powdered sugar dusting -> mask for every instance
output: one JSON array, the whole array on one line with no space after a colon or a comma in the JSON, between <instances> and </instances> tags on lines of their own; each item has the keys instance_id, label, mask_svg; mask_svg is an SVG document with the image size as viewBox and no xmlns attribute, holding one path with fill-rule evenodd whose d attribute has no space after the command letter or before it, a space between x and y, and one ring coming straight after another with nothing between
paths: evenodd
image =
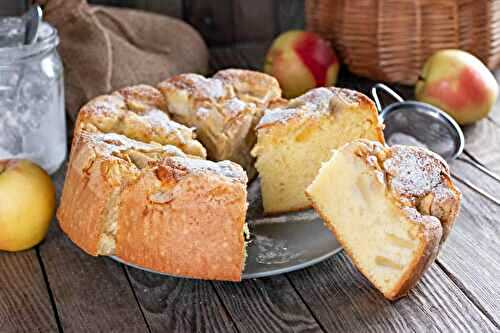
<instances>
[{"instance_id":1,"label":"powdered sugar dusting","mask_svg":"<svg viewBox=\"0 0 500 333\"><path fill-rule=\"evenodd\" d=\"M454 193L446 186L443 185L445 184L439 184L434 190L435 199L440 202L442 202L446 200L454 197Z\"/></svg>"},{"instance_id":2,"label":"powdered sugar dusting","mask_svg":"<svg viewBox=\"0 0 500 333\"><path fill-rule=\"evenodd\" d=\"M359 97L359 93L346 89L332 87L328 88L320 87L312 90L296 98L289 101L288 105L284 108L277 108L272 111L268 111L265 116L261 119L257 128L266 126L274 123L285 122L291 118L295 117L308 118L319 117L332 112L339 108L347 107L356 103Z\"/></svg>"},{"instance_id":3,"label":"powdered sugar dusting","mask_svg":"<svg viewBox=\"0 0 500 333\"><path fill-rule=\"evenodd\" d=\"M278 122L285 122L289 119L296 115L296 109L274 109L272 110L268 110L263 117L262 117L257 126L257 129L265 126L271 124Z\"/></svg>"},{"instance_id":4,"label":"powdered sugar dusting","mask_svg":"<svg viewBox=\"0 0 500 333\"><path fill-rule=\"evenodd\" d=\"M153 126L159 126L169 128L172 122L166 114L159 110L154 109L150 110L142 116L145 119Z\"/></svg>"},{"instance_id":5,"label":"powdered sugar dusting","mask_svg":"<svg viewBox=\"0 0 500 333\"><path fill-rule=\"evenodd\" d=\"M214 173L246 183L247 181L247 177L245 172L242 167L235 163L230 161L225 161L215 162L207 160L186 158L178 158L174 157L169 160L174 162L177 166L186 168L193 172L210 172Z\"/></svg>"},{"instance_id":6,"label":"powdered sugar dusting","mask_svg":"<svg viewBox=\"0 0 500 333\"><path fill-rule=\"evenodd\" d=\"M436 217L431 215L422 215L416 208L412 207L402 207L403 211L410 220L422 223L428 226L429 227L424 230L431 230L435 228L440 228L441 224L440 220ZM425 235L428 236L430 235Z\"/></svg>"},{"instance_id":7,"label":"powdered sugar dusting","mask_svg":"<svg viewBox=\"0 0 500 333\"><path fill-rule=\"evenodd\" d=\"M110 95L101 96L97 97L86 104L81 110L89 110L88 112L93 114L100 115L111 115L119 113L121 109L125 109L126 107L123 97L119 96Z\"/></svg>"},{"instance_id":8,"label":"powdered sugar dusting","mask_svg":"<svg viewBox=\"0 0 500 333\"><path fill-rule=\"evenodd\" d=\"M116 152L131 150L136 150L142 152L164 152L171 156L178 156L185 157L186 155L177 147L170 145L161 145L157 143L146 143L130 139L124 135L113 133L96 133L82 132L81 137L95 144L97 148L101 149L105 154L109 154Z\"/></svg>"},{"instance_id":9,"label":"powdered sugar dusting","mask_svg":"<svg viewBox=\"0 0 500 333\"><path fill-rule=\"evenodd\" d=\"M327 103L329 103L330 99L332 98L334 94L333 93L330 89L321 87L322 88L319 88L313 89L301 96L296 98L291 101L291 104L300 103L310 103L314 105L319 105Z\"/></svg>"},{"instance_id":10,"label":"powdered sugar dusting","mask_svg":"<svg viewBox=\"0 0 500 333\"><path fill-rule=\"evenodd\" d=\"M223 107L225 111L226 111L230 114L238 114L244 110L248 107L254 108L256 104L252 103L246 103L237 98L231 98L225 102Z\"/></svg>"},{"instance_id":11,"label":"powdered sugar dusting","mask_svg":"<svg viewBox=\"0 0 500 333\"><path fill-rule=\"evenodd\" d=\"M196 110L196 114L199 118L203 119L207 119L209 117L211 110L204 107L201 107Z\"/></svg>"},{"instance_id":12,"label":"powdered sugar dusting","mask_svg":"<svg viewBox=\"0 0 500 333\"><path fill-rule=\"evenodd\" d=\"M198 95L202 97L211 99L216 100L224 96L225 96L226 92L224 84L221 80L210 78L205 78L204 76L197 74L183 74L175 77L176 81L172 81L173 84L182 88L189 89L193 94Z\"/></svg>"},{"instance_id":13,"label":"powdered sugar dusting","mask_svg":"<svg viewBox=\"0 0 500 333\"><path fill-rule=\"evenodd\" d=\"M442 174L447 172L443 164L432 155L426 151L420 148L404 146L395 146L391 149L393 153L391 157L385 160L383 165L389 176L391 188L398 194L404 196L420 196L424 195L441 183L442 178Z\"/></svg>"}]
</instances>

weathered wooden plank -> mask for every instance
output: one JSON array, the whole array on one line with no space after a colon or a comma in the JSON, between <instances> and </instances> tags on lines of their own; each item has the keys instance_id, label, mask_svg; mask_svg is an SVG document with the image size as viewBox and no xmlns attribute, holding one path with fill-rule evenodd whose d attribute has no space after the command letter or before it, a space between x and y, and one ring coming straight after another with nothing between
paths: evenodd
<instances>
[{"instance_id":1,"label":"weathered wooden plank","mask_svg":"<svg viewBox=\"0 0 500 333\"><path fill-rule=\"evenodd\" d=\"M10 0L0 0L0 17L3 16L19 16L26 11L27 7L27 1L23 0L18 0L14 1Z\"/></svg>"},{"instance_id":2,"label":"weathered wooden plank","mask_svg":"<svg viewBox=\"0 0 500 333\"><path fill-rule=\"evenodd\" d=\"M161 276L128 267L127 271L150 328L154 332L235 332L236 329L233 322L225 310L210 282Z\"/></svg>"},{"instance_id":3,"label":"weathered wooden plank","mask_svg":"<svg viewBox=\"0 0 500 333\"><path fill-rule=\"evenodd\" d=\"M216 47L210 49L210 66L213 71L225 68L245 68L255 70L262 70L265 56L272 41L263 41L265 42L253 43L243 43L233 47Z\"/></svg>"},{"instance_id":4,"label":"weathered wooden plank","mask_svg":"<svg viewBox=\"0 0 500 333\"><path fill-rule=\"evenodd\" d=\"M466 138L466 150L490 169L500 173L500 149L498 149L498 144L500 144L500 98L487 119L480 121L473 125L467 126L464 131Z\"/></svg>"},{"instance_id":5,"label":"weathered wooden plank","mask_svg":"<svg viewBox=\"0 0 500 333\"><path fill-rule=\"evenodd\" d=\"M425 332L432 331L475 331L479 332L494 331L495 327L453 283L440 269L437 265L433 265L420 282L410 293L408 297L392 303L384 299L354 267L343 252L333 258L305 270L289 273L288 277L322 326L328 331L362 332L368 330L378 332L401 331Z\"/></svg>"},{"instance_id":6,"label":"weathered wooden plank","mask_svg":"<svg viewBox=\"0 0 500 333\"><path fill-rule=\"evenodd\" d=\"M240 283L222 282L214 282L214 285L231 316L234 319L239 332L316 332L321 330L318 324L299 296L284 275L268 278L264 278L252 280L246 280Z\"/></svg>"},{"instance_id":7,"label":"weathered wooden plank","mask_svg":"<svg viewBox=\"0 0 500 333\"><path fill-rule=\"evenodd\" d=\"M183 17L183 0L130 0L134 3L133 7L135 8L149 11L165 15L181 18Z\"/></svg>"},{"instance_id":8,"label":"weathered wooden plank","mask_svg":"<svg viewBox=\"0 0 500 333\"><path fill-rule=\"evenodd\" d=\"M52 307L46 283L45 283L42 270L35 249L16 253L10 253L0 252L0 332L56 332L58 329L55 314Z\"/></svg>"},{"instance_id":9,"label":"weathered wooden plank","mask_svg":"<svg viewBox=\"0 0 500 333\"><path fill-rule=\"evenodd\" d=\"M61 325L63 329L72 332L80 331L95 332L117 331L138 332L147 332L147 327L124 271L120 264L106 258L95 258L86 254L74 245L62 232L54 220L46 240L40 247L40 253L58 312ZM64 177L64 167L53 177L55 182L59 197Z\"/></svg>"},{"instance_id":10,"label":"weathered wooden plank","mask_svg":"<svg viewBox=\"0 0 500 333\"><path fill-rule=\"evenodd\" d=\"M154 12L160 14L181 18L183 17L183 4L182 0L89 0L89 3L99 5L113 6L120 7L125 7L137 9Z\"/></svg>"},{"instance_id":11,"label":"weathered wooden plank","mask_svg":"<svg viewBox=\"0 0 500 333\"><path fill-rule=\"evenodd\" d=\"M466 137L466 144L465 149L475 157L480 158L482 162L495 171L500 172L500 151L497 149L492 149L491 145L500 142L500 126L491 119L485 119L473 125L468 126L464 128L464 133ZM496 110L493 110L492 115L497 114Z\"/></svg>"},{"instance_id":12,"label":"weathered wooden plank","mask_svg":"<svg viewBox=\"0 0 500 333\"><path fill-rule=\"evenodd\" d=\"M281 0L275 0L275 10L276 30L276 34L289 30L296 29L304 29L305 23L304 0L289 0L285 1Z\"/></svg>"},{"instance_id":13,"label":"weathered wooden plank","mask_svg":"<svg viewBox=\"0 0 500 333\"><path fill-rule=\"evenodd\" d=\"M234 27L233 4L233 0L204 1L202 0L185 0L184 7L184 19L193 25L201 34L209 46L220 44L231 44L234 40Z\"/></svg>"},{"instance_id":14,"label":"weathered wooden plank","mask_svg":"<svg viewBox=\"0 0 500 333\"><path fill-rule=\"evenodd\" d=\"M274 36L276 28L275 27L274 5L272 1L266 0L255 0L251 1L243 0L234 0L234 37L235 41L240 42L266 40L271 40Z\"/></svg>"},{"instance_id":15,"label":"weathered wooden plank","mask_svg":"<svg viewBox=\"0 0 500 333\"><path fill-rule=\"evenodd\" d=\"M91 4L100 5L112 6L117 7L130 7L134 5L134 1L130 0L124 0L126 1L118 0L91 0L87 1Z\"/></svg>"}]
</instances>

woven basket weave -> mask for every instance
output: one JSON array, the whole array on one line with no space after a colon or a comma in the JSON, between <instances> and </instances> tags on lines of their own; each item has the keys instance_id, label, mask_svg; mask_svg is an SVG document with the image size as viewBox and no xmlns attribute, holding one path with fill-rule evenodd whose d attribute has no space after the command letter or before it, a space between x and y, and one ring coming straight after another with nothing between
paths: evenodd
<instances>
[{"instance_id":1,"label":"woven basket weave","mask_svg":"<svg viewBox=\"0 0 500 333\"><path fill-rule=\"evenodd\" d=\"M410 84L415 83L423 63L431 54L440 49L457 48L468 51L480 58L490 69L500 66L500 0L306 0L306 10L307 28L330 40L337 51L352 72L377 80Z\"/></svg>"}]
</instances>

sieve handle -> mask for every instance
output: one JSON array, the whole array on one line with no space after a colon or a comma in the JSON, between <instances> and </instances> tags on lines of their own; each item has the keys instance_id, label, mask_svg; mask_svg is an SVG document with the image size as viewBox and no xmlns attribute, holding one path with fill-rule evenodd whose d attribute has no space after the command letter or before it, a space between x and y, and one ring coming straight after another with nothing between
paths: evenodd
<instances>
[{"instance_id":1,"label":"sieve handle","mask_svg":"<svg viewBox=\"0 0 500 333\"><path fill-rule=\"evenodd\" d=\"M451 173L452 177L454 178L465 185L481 195L488 199L495 204L500 206L500 199L495 197L488 193L483 190L467 180L464 179L460 177L453 173Z\"/></svg>"},{"instance_id":2,"label":"sieve handle","mask_svg":"<svg viewBox=\"0 0 500 333\"><path fill-rule=\"evenodd\" d=\"M372 87L371 92L375 102L378 112L381 113L383 109L380 100L378 96L377 90L379 89L390 95L396 100L399 102L404 102L404 99L400 96L393 90L386 85L381 83L377 83Z\"/></svg>"},{"instance_id":3,"label":"sieve handle","mask_svg":"<svg viewBox=\"0 0 500 333\"><path fill-rule=\"evenodd\" d=\"M470 159L463 158L462 156L458 156L457 159L458 160L465 162L473 166L492 178L500 182L500 175L497 174L487 168L481 164L472 156L468 153L464 152Z\"/></svg>"}]
</instances>

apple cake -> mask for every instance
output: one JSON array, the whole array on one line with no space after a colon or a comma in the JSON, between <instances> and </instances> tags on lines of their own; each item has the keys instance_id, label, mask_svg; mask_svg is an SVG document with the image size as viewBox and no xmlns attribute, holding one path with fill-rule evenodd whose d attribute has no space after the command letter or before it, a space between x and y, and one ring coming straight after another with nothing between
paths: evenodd
<instances>
[{"instance_id":1,"label":"apple cake","mask_svg":"<svg viewBox=\"0 0 500 333\"><path fill-rule=\"evenodd\" d=\"M166 98L168 110L174 120L186 125L195 127L199 138L208 151L208 158L212 160L230 160L240 164L247 172L248 176L251 180L255 176L254 159L249 153L256 142L255 127L265 110L277 103L282 102L279 84L273 77L255 71L235 69L228 69L217 72L211 79L197 74L181 74L162 82L157 86Z\"/></svg>"},{"instance_id":2,"label":"apple cake","mask_svg":"<svg viewBox=\"0 0 500 333\"><path fill-rule=\"evenodd\" d=\"M273 214L304 209L310 207L310 203L304 192L316 175L322 162L328 160L331 155L331 150L339 147L348 142L362 138L384 142L382 125L379 121L376 109L372 101L361 93L346 89L332 87L314 89L301 96L291 100L285 105L268 111L261 119L257 126L257 143L251 153L257 158L255 165L259 173L261 185L264 213Z\"/></svg>"},{"instance_id":3,"label":"apple cake","mask_svg":"<svg viewBox=\"0 0 500 333\"><path fill-rule=\"evenodd\" d=\"M194 138L193 130L169 120L163 110L164 98L152 87L140 86L125 89L113 94L96 98L83 107L78 119L60 205L57 215L61 228L78 246L91 255L113 255L127 262L167 274L194 278L239 281L244 267L247 196L246 191L247 175L238 164L228 161L214 162L203 159L206 150Z\"/></svg>"},{"instance_id":4,"label":"apple cake","mask_svg":"<svg viewBox=\"0 0 500 333\"><path fill-rule=\"evenodd\" d=\"M459 212L461 194L452 182L447 164L437 155L423 148L397 145L389 148L377 142L362 140L357 140L342 147L334 153L330 160L323 164L317 176L306 192L316 210L322 217L326 225L335 235L355 265L369 281L389 299L394 300L406 294L417 282L435 258L441 245L447 237Z\"/></svg>"}]
</instances>

